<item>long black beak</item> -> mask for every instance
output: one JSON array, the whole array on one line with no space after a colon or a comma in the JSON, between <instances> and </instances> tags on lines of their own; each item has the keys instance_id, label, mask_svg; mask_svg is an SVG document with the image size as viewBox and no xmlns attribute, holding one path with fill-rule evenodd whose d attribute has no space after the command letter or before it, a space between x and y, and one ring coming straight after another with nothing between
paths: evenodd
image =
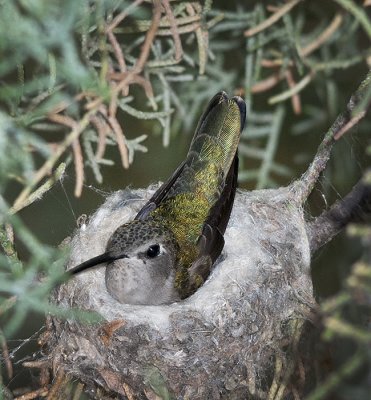
<instances>
[{"instance_id":1,"label":"long black beak","mask_svg":"<svg viewBox=\"0 0 371 400\"><path fill-rule=\"evenodd\" d=\"M85 270L96 266L103 263L108 263L118 259L124 258L128 258L128 256L124 254L112 254L111 252L107 252L92 258L68 270L67 273L73 274L73 275L81 272Z\"/></svg>"}]
</instances>

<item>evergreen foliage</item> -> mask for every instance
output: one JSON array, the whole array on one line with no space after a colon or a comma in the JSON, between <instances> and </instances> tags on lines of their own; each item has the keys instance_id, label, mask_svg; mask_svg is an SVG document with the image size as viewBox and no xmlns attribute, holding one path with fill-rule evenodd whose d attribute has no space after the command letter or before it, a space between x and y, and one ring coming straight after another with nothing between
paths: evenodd
<instances>
[{"instance_id":1,"label":"evergreen foliage","mask_svg":"<svg viewBox=\"0 0 371 400\"><path fill-rule=\"evenodd\" d=\"M321 135L333 121L371 64L371 22L367 15L371 3L348 0L320 1L252 2L231 2L156 0L152 1L96 0L0 0L0 246L0 341L3 351L1 366L5 381L10 372L6 340L14 334L30 311L60 313L47 303L48 295L55 284L63 280L63 252L40 243L17 215L20 210L42 197L63 175L67 164L73 163L75 168L75 196L81 196L86 168L91 168L98 184L104 182L101 166L114 164L106 150L109 145L118 149L124 169L130 167L137 151L147 151L146 136L125 131L125 117L129 115L140 120L154 120L153 131L161 133L163 145L168 147L173 135L193 128L202 108L213 95L222 89L245 96L248 120L239 150L242 161L240 179L258 188L274 187L293 178L291 169L276 156L281 135ZM326 341L337 335L357 349L351 358L313 393L310 399L323 399L360 366L371 362L369 351L370 333L360 319L352 320L346 310L353 307L363 316L365 307L369 312L370 275L371 261L369 257L370 233L368 228L352 228L365 244L363 260L357 263L342 292L323 306ZM19 260L13 236L26 248L29 255L27 260ZM367 388L348 386L349 398ZM370 132L371 123L368 119L358 129ZM9 197L9 187L16 191L15 199ZM95 317L81 315L88 320Z\"/></svg>"}]
</instances>

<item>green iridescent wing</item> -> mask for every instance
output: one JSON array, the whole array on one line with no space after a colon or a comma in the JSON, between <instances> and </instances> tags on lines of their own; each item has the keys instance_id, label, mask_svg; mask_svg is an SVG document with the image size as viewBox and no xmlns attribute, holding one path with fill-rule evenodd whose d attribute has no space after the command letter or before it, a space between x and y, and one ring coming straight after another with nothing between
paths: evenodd
<instances>
[{"instance_id":1,"label":"green iridescent wing","mask_svg":"<svg viewBox=\"0 0 371 400\"><path fill-rule=\"evenodd\" d=\"M183 193L193 193L202 190L202 195L207 198L210 208L218 200L224 187L225 180L236 154L240 133L243 128L246 116L246 110L244 101L238 97L229 99L225 92L220 92L213 97L200 119L186 159L177 169L174 173L155 193L137 215L135 219L146 219L150 213L160 206L162 202Z\"/></svg>"},{"instance_id":2,"label":"green iridescent wing","mask_svg":"<svg viewBox=\"0 0 371 400\"><path fill-rule=\"evenodd\" d=\"M212 208L204 224L202 232L197 244L199 249L199 253L197 258L192 264L189 270L189 276L187 292L194 292L206 280L210 273L215 262L221 253L224 246L224 233L228 224L234 201L235 194L237 186L238 168L238 156L236 155L226 179L224 188L219 199Z\"/></svg>"}]
</instances>

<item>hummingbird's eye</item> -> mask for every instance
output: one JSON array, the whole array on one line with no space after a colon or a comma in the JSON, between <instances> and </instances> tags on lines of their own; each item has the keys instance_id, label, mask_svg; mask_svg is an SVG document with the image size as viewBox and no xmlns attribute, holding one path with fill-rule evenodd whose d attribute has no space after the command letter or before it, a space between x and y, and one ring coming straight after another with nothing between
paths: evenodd
<instances>
[{"instance_id":1,"label":"hummingbird's eye","mask_svg":"<svg viewBox=\"0 0 371 400\"><path fill-rule=\"evenodd\" d=\"M152 245L147 249L146 256L149 258L153 258L157 257L160 253L160 248L159 244L156 244Z\"/></svg>"}]
</instances>

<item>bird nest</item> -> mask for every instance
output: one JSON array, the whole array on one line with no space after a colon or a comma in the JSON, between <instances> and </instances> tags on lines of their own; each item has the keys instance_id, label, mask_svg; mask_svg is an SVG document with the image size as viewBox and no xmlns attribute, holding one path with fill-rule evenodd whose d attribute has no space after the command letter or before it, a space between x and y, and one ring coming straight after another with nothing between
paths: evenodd
<instances>
[{"instance_id":1,"label":"bird nest","mask_svg":"<svg viewBox=\"0 0 371 400\"><path fill-rule=\"evenodd\" d=\"M295 186L285 188L237 193L235 203L225 237L225 247L208 280L195 294L183 301L169 305L145 306L120 304L110 296L105 285L105 266L100 266L76 276L56 289L52 297L52 302L64 308L74 308L96 312L102 320L96 324L86 324L73 319L64 320L52 317L49 324L48 355L55 369L61 369L69 376L82 381L93 397L99 388L111 395L142 399L164 398L201 399L278 398L290 387L284 373L293 370L299 361L297 351L304 324L314 303L310 273L310 250L301 203L296 200ZM146 190L119 191L110 196L91 218L77 230L69 244L71 251L67 269L105 251L106 242L117 227L132 219L157 188L152 186Z\"/></svg>"}]
</instances>

